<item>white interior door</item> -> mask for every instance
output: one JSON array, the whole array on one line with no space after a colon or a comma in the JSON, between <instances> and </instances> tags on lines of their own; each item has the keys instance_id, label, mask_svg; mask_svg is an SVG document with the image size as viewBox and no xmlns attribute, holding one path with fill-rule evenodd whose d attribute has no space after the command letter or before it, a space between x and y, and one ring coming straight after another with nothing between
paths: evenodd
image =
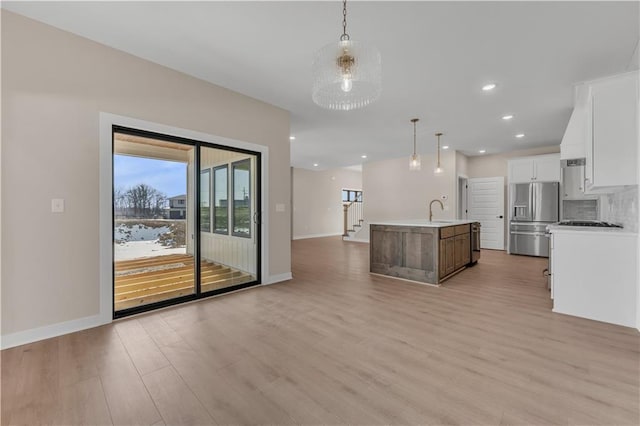
<instances>
[{"instance_id":1,"label":"white interior door","mask_svg":"<svg viewBox=\"0 0 640 426\"><path fill-rule=\"evenodd\" d=\"M486 249L491 249L504 250L505 220L505 216L504 201L505 197L504 190L504 177L492 177L490 178L472 178L468 180L468 216L469 220L475 220L481 222L481 248Z\"/></svg>"}]
</instances>

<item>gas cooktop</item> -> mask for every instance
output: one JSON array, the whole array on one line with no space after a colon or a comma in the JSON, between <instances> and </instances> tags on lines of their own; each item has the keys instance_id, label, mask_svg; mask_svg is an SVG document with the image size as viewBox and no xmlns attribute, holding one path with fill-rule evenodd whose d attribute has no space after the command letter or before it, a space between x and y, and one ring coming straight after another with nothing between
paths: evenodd
<instances>
[{"instance_id":1,"label":"gas cooktop","mask_svg":"<svg viewBox=\"0 0 640 426\"><path fill-rule=\"evenodd\" d=\"M595 227L622 228L622 226L617 224L596 220L564 220L557 223L557 225L564 226L574 226Z\"/></svg>"}]
</instances>

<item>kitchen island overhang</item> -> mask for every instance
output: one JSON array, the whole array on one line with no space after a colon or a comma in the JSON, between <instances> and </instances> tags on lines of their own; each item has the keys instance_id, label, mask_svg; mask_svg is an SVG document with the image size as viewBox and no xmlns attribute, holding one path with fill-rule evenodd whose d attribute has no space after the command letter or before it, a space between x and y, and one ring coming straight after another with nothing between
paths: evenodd
<instances>
[{"instance_id":1,"label":"kitchen island overhang","mask_svg":"<svg viewBox=\"0 0 640 426\"><path fill-rule=\"evenodd\" d=\"M439 285L444 281L474 263L472 253L476 245L479 252L479 244L472 244L472 225L476 224L479 230L479 223L469 220L429 221L423 220L410 220L406 221L384 221L372 222L370 226L370 272L387 276L434 285ZM474 238L479 240L479 235L475 235Z\"/></svg>"}]
</instances>

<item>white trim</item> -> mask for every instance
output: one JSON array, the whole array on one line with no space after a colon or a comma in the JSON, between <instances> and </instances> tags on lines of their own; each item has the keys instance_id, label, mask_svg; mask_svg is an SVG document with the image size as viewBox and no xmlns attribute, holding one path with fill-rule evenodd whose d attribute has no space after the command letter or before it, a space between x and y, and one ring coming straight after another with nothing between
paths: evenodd
<instances>
[{"instance_id":1,"label":"white trim","mask_svg":"<svg viewBox=\"0 0 640 426\"><path fill-rule=\"evenodd\" d=\"M295 236L294 235L293 240L307 239L314 238L319 238L335 236L342 236L343 234L339 232L340 233L336 233L316 234L311 234L307 235Z\"/></svg>"},{"instance_id":2,"label":"white trim","mask_svg":"<svg viewBox=\"0 0 640 426\"><path fill-rule=\"evenodd\" d=\"M352 237L345 237L344 236L343 241L348 242L352 242L359 243L368 244L371 242L367 239L360 239Z\"/></svg>"},{"instance_id":3,"label":"white trim","mask_svg":"<svg viewBox=\"0 0 640 426\"><path fill-rule=\"evenodd\" d=\"M268 282L265 282L266 285L274 284L280 282L289 280L293 279L291 271L286 273L279 274L271 276L270 275Z\"/></svg>"},{"instance_id":4,"label":"white trim","mask_svg":"<svg viewBox=\"0 0 640 426\"><path fill-rule=\"evenodd\" d=\"M50 338L98 326L105 324L99 314L92 316L35 328L2 336L0 345L2 350L26 344L33 342Z\"/></svg>"},{"instance_id":5,"label":"white trim","mask_svg":"<svg viewBox=\"0 0 640 426\"><path fill-rule=\"evenodd\" d=\"M467 194L466 207L465 205L467 211L464 218L462 217L458 217L460 212L461 206L461 197L460 188L459 184L461 179L467 180L466 181L467 188L468 186L469 177L464 174L457 174L456 183L456 218L459 219L464 219L464 220L468 219L468 187L466 196Z\"/></svg>"},{"instance_id":6,"label":"white trim","mask_svg":"<svg viewBox=\"0 0 640 426\"><path fill-rule=\"evenodd\" d=\"M104 112L100 112L100 207L100 317L104 323L112 322L112 281L112 222L112 129L114 125L206 142L253 151L261 153L261 185L262 195L260 208L262 221L261 234L261 274L262 282L266 282L265 277L269 277L269 257L267 247L269 247L269 195L268 191L269 185L269 148L265 146L190 130Z\"/></svg>"},{"instance_id":7,"label":"white trim","mask_svg":"<svg viewBox=\"0 0 640 426\"><path fill-rule=\"evenodd\" d=\"M112 184L112 123L114 119L100 112L99 119L99 257L99 282L100 306L99 315L104 324L111 322L113 317L112 309L113 305L113 294L112 290L113 280L112 254L113 248L111 242L113 237Z\"/></svg>"}]
</instances>

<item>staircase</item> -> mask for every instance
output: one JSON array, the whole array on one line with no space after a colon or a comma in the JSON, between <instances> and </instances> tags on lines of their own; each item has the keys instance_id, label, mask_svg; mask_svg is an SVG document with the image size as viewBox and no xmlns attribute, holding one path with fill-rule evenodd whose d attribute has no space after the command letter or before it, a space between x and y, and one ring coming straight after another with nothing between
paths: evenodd
<instances>
[{"instance_id":1,"label":"staircase","mask_svg":"<svg viewBox=\"0 0 640 426\"><path fill-rule=\"evenodd\" d=\"M195 293L194 276L194 261L192 256L184 255L170 255L126 261L119 261L115 263L115 287L114 302L116 311L191 294ZM206 292L249 282L256 280L253 275L225 266L202 260L201 265L201 292Z\"/></svg>"},{"instance_id":2,"label":"staircase","mask_svg":"<svg viewBox=\"0 0 640 426\"><path fill-rule=\"evenodd\" d=\"M360 231L364 224L363 213L363 201L362 192L359 192L353 201L343 203L344 230L342 236L344 241L350 240Z\"/></svg>"}]
</instances>

